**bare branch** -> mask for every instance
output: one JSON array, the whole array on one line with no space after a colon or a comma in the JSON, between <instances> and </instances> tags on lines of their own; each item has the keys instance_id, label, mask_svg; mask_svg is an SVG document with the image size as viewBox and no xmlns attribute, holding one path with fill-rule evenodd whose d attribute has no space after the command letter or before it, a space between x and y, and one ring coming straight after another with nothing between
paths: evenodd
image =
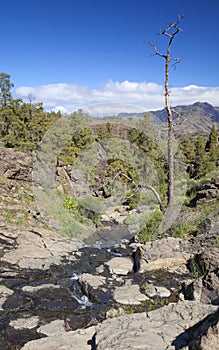
<instances>
[{"instance_id":1,"label":"bare branch","mask_svg":"<svg viewBox=\"0 0 219 350\"><path fill-rule=\"evenodd\" d=\"M126 178L129 181L135 186L135 190L134 188L132 195L126 198L128 199L134 196L134 194L138 192L142 189L150 190L154 195L159 204L161 212L162 211L164 211L164 206L160 197L158 193L151 185L145 184L138 184L131 178L124 173L120 171L118 171L114 177L112 183L111 182L111 187L113 187L115 181L118 176L122 176Z\"/></svg>"},{"instance_id":2,"label":"bare branch","mask_svg":"<svg viewBox=\"0 0 219 350\"><path fill-rule=\"evenodd\" d=\"M154 54L150 56L152 56L157 55L161 57L166 58L166 55L160 53L153 42L148 42L148 44L150 47L151 45L154 51Z\"/></svg>"},{"instance_id":3,"label":"bare branch","mask_svg":"<svg viewBox=\"0 0 219 350\"><path fill-rule=\"evenodd\" d=\"M169 36L175 36L178 32L182 30L179 26L179 24L184 17L184 15L180 15L182 16L178 16L178 20L172 23L171 21L168 26L168 27L163 30L162 33L163 34ZM173 30L172 34L168 32L172 31L170 30Z\"/></svg>"}]
</instances>

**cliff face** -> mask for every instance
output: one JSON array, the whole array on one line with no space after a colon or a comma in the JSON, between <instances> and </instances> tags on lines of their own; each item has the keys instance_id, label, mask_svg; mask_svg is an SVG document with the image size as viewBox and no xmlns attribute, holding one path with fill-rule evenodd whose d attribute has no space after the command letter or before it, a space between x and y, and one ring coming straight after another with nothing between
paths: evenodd
<instances>
[{"instance_id":1,"label":"cliff face","mask_svg":"<svg viewBox=\"0 0 219 350\"><path fill-rule=\"evenodd\" d=\"M34 200L31 187L32 185L32 158L30 155L0 146L0 210L0 217L1 223L6 225L11 223L25 225L29 222L35 223L35 221L31 215L31 211L33 213L37 211L37 209L33 207Z\"/></svg>"}]
</instances>

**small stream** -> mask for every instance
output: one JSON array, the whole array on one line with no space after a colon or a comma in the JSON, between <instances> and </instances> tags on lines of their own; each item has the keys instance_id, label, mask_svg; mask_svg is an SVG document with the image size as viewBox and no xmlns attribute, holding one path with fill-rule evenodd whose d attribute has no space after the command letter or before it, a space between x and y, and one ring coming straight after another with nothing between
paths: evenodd
<instances>
[{"instance_id":1,"label":"small stream","mask_svg":"<svg viewBox=\"0 0 219 350\"><path fill-rule=\"evenodd\" d=\"M19 276L1 278L1 284L14 291L12 295L8 297L3 306L3 310L0 310L0 350L15 350L19 349L28 341L45 336L36 331L39 326L55 320L63 320L63 327L67 330L75 330L79 328L86 327L100 322L106 318L106 312L112 308L120 307L122 305L116 305L112 297L112 292L115 286L122 285L129 279L131 283L136 283L141 286L149 280L159 283L164 286L169 285L176 287L180 285L180 281L176 280L178 276L152 273L146 276L133 271L126 276L112 277L106 267L100 275L105 277L107 282L105 291L97 290L89 296L85 293L79 282L80 275L84 273L97 274L95 269L116 256L133 256L128 244L131 237L127 232L118 226L114 231L108 231L108 237L103 240L107 235L104 231L94 235L89 239L89 245L77 251L77 259L70 264L63 260L63 264L58 266L51 266L49 270L19 270ZM21 318L29 318L34 316L39 318L38 324L30 329L26 328L12 326L11 322ZM131 312L146 311L147 304L140 307L131 309ZM153 307L155 308L161 306L158 299ZM170 301L174 301L177 295L172 294ZM118 237L119 235L120 243L118 243ZM135 266L133 259L133 267Z\"/></svg>"},{"instance_id":2,"label":"small stream","mask_svg":"<svg viewBox=\"0 0 219 350\"><path fill-rule=\"evenodd\" d=\"M48 270L44 271L40 270L23 270L19 271L19 277L1 278L1 284L14 291L13 295L8 297L3 306L3 310L0 310L0 349L5 350L20 349L27 341L38 338L42 336L37 331L37 327L30 329L16 329L10 326L10 322L17 319L35 316L39 316L39 324L44 324L59 319L67 322L72 330L85 327L94 322L104 320L106 311L110 308L113 301L109 293L105 293L94 299L96 300L90 300L88 296L84 294L78 282L79 276L83 273L95 274L95 269L102 264L115 256L128 255L130 250L119 247L115 248L101 247L97 243L92 246L85 247L78 251L78 259L69 265L64 260L61 266L53 266ZM38 287L48 285L48 288L36 289ZM27 288L32 287L32 290Z\"/></svg>"}]
</instances>

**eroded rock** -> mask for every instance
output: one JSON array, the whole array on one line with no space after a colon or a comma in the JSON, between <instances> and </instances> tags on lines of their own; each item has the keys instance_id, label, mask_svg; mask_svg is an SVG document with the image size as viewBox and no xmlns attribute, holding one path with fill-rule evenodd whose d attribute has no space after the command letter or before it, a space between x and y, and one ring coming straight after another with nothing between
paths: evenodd
<instances>
[{"instance_id":1,"label":"eroded rock","mask_svg":"<svg viewBox=\"0 0 219 350\"><path fill-rule=\"evenodd\" d=\"M162 298L166 298L170 297L171 293L171 291L165 287L160 286L148 285L146 289L145 287L145 293L149 298L153 298L157 297Z\"/></svg>"},{"instance_id":2,"label":"eroded rock","mask_svg":"<svg viewBox=\"0 0 219 350\"><path fill-rule=\"evenodd\" d=\"M57 319L59 320L55 320L47 324L40 326L37 331L39 332L37 333L43 334L47 336L56 336L61 333L66 333L66 331L64 327L64 322L65 321Z\"/></svg>"},{"instance_id":3,"label":"eroded rock","mask_svg":"<svg viewBox=\"0 0 219 350\"><path fill-rule=\"evenodd\" d=\"M111 274L122 275L127 275L128 273L133 271L133 262L131 258L129 257L114 257L105 264L108 267Z\"/></svg>"},{"instance_id":4,"label":"eroded rock","mask_svg":"<svg viewBox=\"0 0 219 350\"><path fill-rule=\"evenodd\" d=\"M157 270L170 268L170 267L182 265L186 263L191 255L189 251L189 246L188 242L178 239L179 238L168 237L168 238L157 240L143 244L135 243L131 245L133 252L140 248L141 253L141 257L139 262L140 266L139 271L141 273Z\"/></svg>"},{"instance_id":5,"label":"eroded rock","mask_svg":"<svg viewBox=\"0 0 219 350\"><path fill-rule=\"evenodd\" d=\"M177 304L170 304L159 309L146 313L135 314L120 316L113 319L107 319L97 326L96 341L98 350L121 350L128 349L133 350L137 349L148 350L154 350L175 349L185 345L189 339L189 334L186 333L186 329L196 324L210 313L214 312L217 308L216 306L208 305L197 302L188 301L184 302L180 302ZM177 339L178 335L183 333L185 335L179 339Z\"/></svg>"},{"instance_id":6,"label":"eroded rock","mask_svg":"<svg viewBox=\"0 0 219 350\"><path fill-rule=\"evenodd\" d=\"M97 276L86 273L83 273L79 278L79 283L84 294L87 295L90 300L100 302L104 302L104 299L109 297L107 293L107 289L106 278L103 276Z\"/></svg>"},{"instance_id":7,"label":"eroded rock","mask_svg":"<svg viewBox=\"0 0 219 350\"><path fill-rule=\"evenodd\" d=\"M32 181L32 157L26 153L20 152L12 148L7 148L0 146L0 176L3 176L9 179L13 179L27 181L29 182Z\"/></svg>"},{"instance_id":8,"label":"eroded rock","mask_svg":"<svg viewBox=\"0 0 219 350\"><path fill-rule=\"evenodd\" d=\"M36 328L38 326L39 322L39 318L38 316L34 316L32 317L20 318L10 321L9 326L15 329L15 330L28 329Z\"/></svg>"},{"instance_id":9,"label":"eroded rock","mask_svg":"<svg viewBox=\"0 0 219 350\"><path fill-rule=\"evenodd\" d=\"M38 340L34 340L27 343L20 349L22 350L52 350L56 349L69 350L75 349L80 350L91 350L92 342L94 345L95 326L85 329L68 332L56 334L52 336L46 337Z\"/></svg>"},{"instance_id":10,"label":"eroded rock","mask_svg":"<svg viewBox=\"0 0 219 350\"><path fill-rule=\"evenodd\" d=\"M35 286L29 286L31 285L25 286L22 289L22 291L26 294L32 296L32 295L37 294L37 298L49 299L50 300L56 299L56 300L60 299L60 300L64 299L69 298L73 295L72 294L68 288L63 287L59 285L49 284L41 284L43 285Z\"/></svg>"},{"instance_id":11,"label":"eroded rock","mask_svg":"<svg viewBox=\"0 0 219 350\"><path fill-rule=\"evenodd\" d=\"M115 301L115 302L126 305L140 305L142 301L145 301L149 299L148 297L140 292L139 285L134 284L132 285L127 285L119 287L116 287L116 288L113 293L113 297Z\"/></svg>"},{"instance_id":12,"label":"eroded rock","mask_svg":"<svg viewBox=\"0 0 219 350\"><path fill-rule=\"evenodd\" d=\"M0 285L0 310L3 310L4 309L3 306L8 297L14 293L14 291L10 289L3 285Z\"/></svg>"},{"instance_id":13,"label":"eroded rock","mask_svg":"<svg viewBox=\"0 0 219 350\"><path fill-rule=\"evenodd\" d=\"M82 247L82 242L72 239L68 239L61 236L52 231L41 228L37 229L28 229L14 230L12 236L15 242L13 249L6 250L2 255L0 259L1 262L8 263L24 269L48 269L52 265L57 265L61 264L63 258L66 257L71 261L75 260L74 254L78 249ZM5 232L5 236L10 238L10 232Z\"/></svg>"}]
</instances>

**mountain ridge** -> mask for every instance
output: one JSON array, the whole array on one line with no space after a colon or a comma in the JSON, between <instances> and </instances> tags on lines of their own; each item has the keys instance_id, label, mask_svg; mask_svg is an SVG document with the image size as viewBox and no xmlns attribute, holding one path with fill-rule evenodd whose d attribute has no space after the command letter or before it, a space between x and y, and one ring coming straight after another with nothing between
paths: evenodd
<instances>
[{"instance_id":1,"label":"mountain ridge","mask_svg":"<svg viewBox=\"0 0 219 350\"><path fill-rule=\"evenodd\" d=\"M214 123L219 130L219 107L214 107L207 102L195 102L194 104L186 105L179 105L172 107L172 111L175 131L179 135L191 134L202 133L209 133ZM143 119L146 112L151 114L153 124L155 120L157 120L156 125L159 121L163 123L167 122L167 113L165 107L164 109L153 111L147 111L135 114L131 113L120 113L117 117L124 118L130 118Z\"/></svg>"}]
</instances>

